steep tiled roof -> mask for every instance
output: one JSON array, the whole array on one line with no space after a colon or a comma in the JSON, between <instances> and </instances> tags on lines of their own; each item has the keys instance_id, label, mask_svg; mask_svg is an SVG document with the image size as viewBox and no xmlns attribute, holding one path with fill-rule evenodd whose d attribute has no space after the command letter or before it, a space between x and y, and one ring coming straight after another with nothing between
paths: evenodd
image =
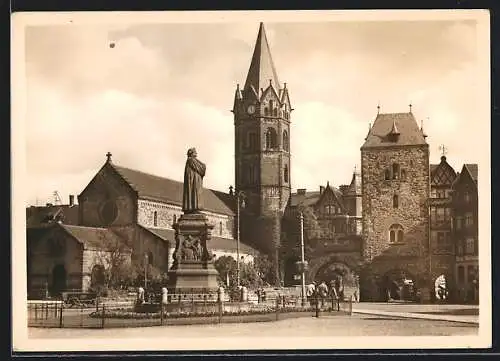
<instances>
[{"instance_id":1,"label":"steep tiled roof","mask_svg":"<svg viewBox=\"0 0 500 361\"><path fill-rule=\"evenodd\" d=\"M430 174L432 175L435 171L438 168L439 164L430 164Z\"/></svg>"},{"instance_id":2,"label":"steep tiled roof","mask_svg":"<svg viewBox=\"0 0 500 361\"><path fill-rule=\"evenodd\" d=\"M118 246L122 247L126 250L130 251L130 248L126 246L124 241L116 234L110 230L105 228L91 227L87 227L61 224L60 226L80 243L83 244L85 249L106 249L111 250Z\"/></svg>"},{"instance_id":3,"label":"steep tiled roof","mask_svg":"<svg viewBox=\"0 0 500 361\"><path fill-rule=\"evenodd\" d=\"M136 170L112 164L112 166L133 189L138 192L139 197L151 199L166 202L180 206L182 206L183 188L183 182L181 182L166 178L146 173ZM202 201L204 209L208 211L230 215L235 215L232 209L235 205L234 197L226 193L204 188L202 192Z\"/></svg>"},{"instance_id":4,"label":"steep tiled roof","mask_svg":"<svg viewBox=\"0 0 500 361\"><path fill-rule=\"evenodd\" d=\"M271 79L273 87L279 91L281 88L272 58L263 23L260 23L260 25L255 47L244 88L245 91L252 87L260 95L260 88L267 89Z\"/></svg>"},{"instance_id":5,"label":"steep tiled roof","mask_svg":"<svg viewBox=\"0 0 500 361\"><path fill-rule=\"evenodd\" d=\"M296 193L292 193L290 197L290 206L295 207L301 204L305 206L313 206L317 203L321 196L321 193L318 191L313 191L311 192L307 192L303 195ZM342 201L342 195L341 191L334 187L330 186L331 189L340 201Z\"/></svg>"},{"instance_id":6,"label":"steep tiled roof","mask_svg":"<svg viewBox=\"0 0 500 361\"><path fill-rule=\"evenodd\" d=\"M45 225L61 220L64 224L77 225L79 222L79 218L78 205L68 206L70 205L54 205L52 206L31 206L26 209L26 214L27 218L26 220L28 228L41 226Z\"/></svg>"},{"instance_id":7,"label":"steep tiled roof","mask_svg":"<svg viewBox=\"0 0 500 361\"><path fill-rule=\"evenodd\" d=\"M466 168L470 174L472 178L475 182L477 185L478 175L478 165L476 164L464 164L464 168Z\"/></svg>"},{"instance_id":8,"label":"steep tiled roof","mask_svg":"<svg viewBox=\"0 0 500 361\"><path fill-rule=\"evenodd\" d=\"M378 114L362 148L379 147L400 145L422 145L427 144L421 130L420 130L412 113L383 113ZM395 124L399 133L397 141L391 141L388 136Z\"/></svg>"},{"instance_id":9,"label":"steep tiled roof","mask_svg":"<svg viewBox=\"0 0 500 361\"><path fill-rule=\"evenodd\" d=\"M224 238L212 236L208 243L208 248L214 250L231 251L236 252L237 248L237 241L233 239ZM170 244L175 245L175 231L173 230L165 229L147 228L150 232L156 235L160 238L166 241L173 242ZM248 254L252 254L257 253L255 249L241 242L240 243L240 251Z\"/></svg>"}]
</instances>

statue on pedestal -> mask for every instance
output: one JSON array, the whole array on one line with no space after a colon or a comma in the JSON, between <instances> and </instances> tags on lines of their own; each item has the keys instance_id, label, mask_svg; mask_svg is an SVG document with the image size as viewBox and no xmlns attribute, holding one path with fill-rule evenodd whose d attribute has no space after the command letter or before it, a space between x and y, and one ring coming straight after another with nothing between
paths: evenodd
<instances>
[{"instance_id":1,"label":"statue on pedestal","mask_svg":"<svg viewBox=\"0 0 500 361\"><path fill-rule=\"evenodd\" d=\"M194 213L198 213L202 209L201 196L203 185L203 178L205 175L206 169L206 165L197 159L197 152L195 148L190 148L187 153L187 159L185 167L184 177L183 200L183 211L185 214Z\"/></svg>"},{"instance_id":2,"label":"statue on pedestal","mask_svg":"<svg viewBox=\"0 0 500 361\"><path fill-rule=\"evenodd\" d=\"M195 293L216 292L218 286L217 281L218 271L214 268L213 261L207 249L207 243L210 239L212 230L214 226L210 224L206 215L202 213L202 207L201 198L204 178L206 170L206 165L197 159L197 153L195 148L190 148L187 153L184 176L182 209L184 213L174 225L176 244L176 248L173 255L174 261L169 273L169 288L176 293Z\"/></svg>"}]
</instances>

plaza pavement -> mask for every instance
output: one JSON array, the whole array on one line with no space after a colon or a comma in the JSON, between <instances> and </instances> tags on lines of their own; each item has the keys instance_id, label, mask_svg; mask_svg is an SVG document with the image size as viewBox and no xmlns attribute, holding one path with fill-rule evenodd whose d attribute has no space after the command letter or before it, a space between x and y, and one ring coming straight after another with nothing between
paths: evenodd
<instances>
[{"instance_id":1,"label":"plaza pavement","mask_svg":"<svg viewBox=\"0 0 500 361\"><path fill-rule=\"evenodd\" d=\"M353 303L353 313L402 318L421 319L430 320L455 322L479 325L479 305L429 304L403 303L394 302L388 303L363 303Z\"/></svg>"}]
</instances>

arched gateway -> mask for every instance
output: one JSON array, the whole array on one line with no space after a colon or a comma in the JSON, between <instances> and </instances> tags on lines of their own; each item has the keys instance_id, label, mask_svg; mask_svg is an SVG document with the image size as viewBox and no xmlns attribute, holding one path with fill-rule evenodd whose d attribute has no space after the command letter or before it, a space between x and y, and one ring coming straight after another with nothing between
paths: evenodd
<instances>
[{"instance_id":1,"label":"arched gateway","mask_svg":"<svg viewBox=\"0 0 500 361\"><path fill-rule=\"evenodd\" d=\"M337 255L328 255L311 261L307 274L306 280L312 281L323 282L330 286L335 285L335 287L343 289L344 297L349 298L352 296L357 300L359 299L359 272L356 260L350 257L340 257Z\"/></svg>"}]
</instances>

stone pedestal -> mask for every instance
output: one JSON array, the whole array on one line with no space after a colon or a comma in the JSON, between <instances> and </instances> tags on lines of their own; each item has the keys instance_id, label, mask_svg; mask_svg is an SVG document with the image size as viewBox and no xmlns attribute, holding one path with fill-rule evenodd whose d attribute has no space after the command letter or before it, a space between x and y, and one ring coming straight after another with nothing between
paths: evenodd
<instances>
[{"instance_id":1,"label":"stone pedestal","mask_svg":"<svg viewBox=\"0 0 500 361\"><path fill-rule=\"evenodd\" d=\"M201 213L183 214L174 226L175 232L176 248L173 255L174 261L172 267L168 273L169 280L168 283L169 293L216 293L218 289L218 284L217 280L218 272L214 267L212 257L210 252L208 252L207 243L210 239L213 226L208 223L208 218Z\"/></svg>"}]
</instances>

